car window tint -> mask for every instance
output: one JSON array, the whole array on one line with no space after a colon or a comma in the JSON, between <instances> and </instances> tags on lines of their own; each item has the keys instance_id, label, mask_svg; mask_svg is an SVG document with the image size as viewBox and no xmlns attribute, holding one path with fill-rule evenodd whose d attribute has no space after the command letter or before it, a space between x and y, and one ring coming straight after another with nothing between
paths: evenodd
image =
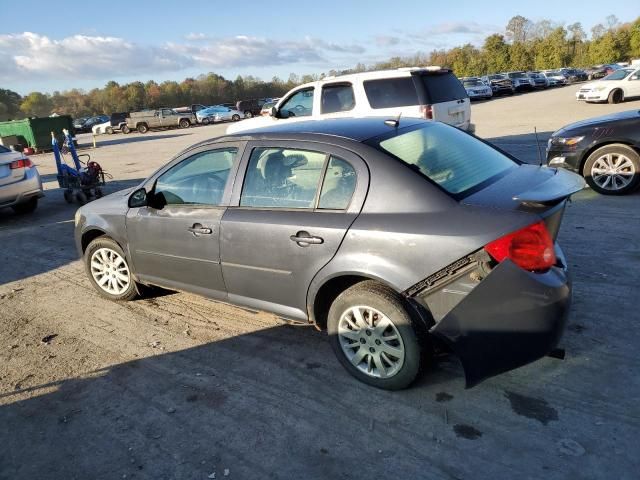
<instances>
[{"instance_id":1,"label":"car window tint","mask_svg":"<svg viewBox=\"0 0 640 480\"><path fill-rule=\"evenodd\" d=\"M10 149L5 147L1 145L0 146L0 153L6 153L11 151Z\"/></svg>"},{"instance_id":2,"label":"car window tint","mask_svg":"<svg viewBox=\"0 0 640 480\"><path fill-rule=\"evenodd\" d=\"M313 88L311 89L302 90L295 93L280 107L280 113L282 117L297 116L297 117L304 116L308 116L312 115L313 101Z\"/></svg>"},{"instance_id":3,"label":"car window tint","mask_svg":"<svg viewBox=\"0 0 640 480\"><path fill-rule=\"evenodd\" d=\"M278 208L313 208L326 156L324 153L298 150L275 148L255 148L252 153L244 182L240 203L241 206Z\"/></svg>"},{"instance_id":4,"label":"car window tint","mask_svg":"<svg viewBox=\"0 0 640 480\"><path fill-rule=\"evenodd\" d=\"M464 99L468 97L466 91L456 76L450 72L446 74L437 74L421 75L423 84L425 85L429 101L432 104Z\"/></svg>"},{"instance_id":5,"label":"car window tint","mask_svg":"<svg viewBox=\"0 0 640 480\"><path fill-rule=\"evenodd\" d=\"M173 113L173 111L168 109L163 109L162 112L162 114L166 116L174 114Z\"/></svg>"},{"instance_id":6,"label":"car window tint","mask_svg":"<svg viewBox=\"0 0 640 480\"><path fill-rule=\"evenodd\" d=\"M220 205L229 173L237 152L237 148L226 148L199 153L182 161L160 176L157 181L154 192L155 195L161 195L164 200L163 204L172 205L194 204L203 205Z\"/></svg>"},{"instance_id":7,"label":"car window tint","mask_svg":"<svg viewBox=\"0 0 640 480\"><path fill-rule=\"evenodd\" d=\"M460 194L515 166L515 162L498 151L469 135L443 124L433 123L412 131L394 136L379 142L379 147L414 168L452 194Z\"/></svg>"},{"instance_id":8,"label":"car window tint","mask_svg":"<svg viewBox=\"0 0 640 480\"><path fill-rule=\"evenodd\" d=\"M352 110L355 106L355 100L352 84L334 84L332 85L326 85L322 88L321 107L321 113L331 113Z\"/></svg>"},{"instance_id":9,"label":"car window tint","mask_svg":"<svg viewBox=\"0 0 640 480\"><path fill-rule=\"evenodd\" d=\"M342 159L335 157L331 157L323 182L318 208L325 209L334 209L343 210L347 208L350 202L356 187L356 174L354 169L349 163Z\"/></svg>"},{"instance_id":10,"label":"car window tint","mask_svg":"<svg viewBox=\"0 0 640 480\"><path fill-rule=\"evenodd\" d=\"M363 86L371 108L376 109L415 105L419 104L418 97L412 77L395 78L372 80L364 81Z\"/></svg>"}]
</instances>

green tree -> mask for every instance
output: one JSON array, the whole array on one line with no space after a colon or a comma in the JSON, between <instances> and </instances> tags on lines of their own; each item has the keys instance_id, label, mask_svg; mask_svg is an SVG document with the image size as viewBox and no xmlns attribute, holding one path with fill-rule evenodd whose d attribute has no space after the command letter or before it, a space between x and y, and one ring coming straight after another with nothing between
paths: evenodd
<instances>
[{"instance_id":1,"label":"green tree","mask_svg":"<svg viewBox=\"0 0 640 480\"><path fill-rule=\"evenodd\" d=\"M25 115L29 117L45 117L50 115L53 108L53 104L49 96L39 92L32 92L24 98L20 107L20 108Z\"/></svg>"},{"instance_id":2,"label":"green tree","mask_svg":"<svg viewBox=\"0 0 640 480\"><path fill-rule=\"evenodd\" d=\"M499 34L493 34L486 38L483 47L487 70L489 73L494 72L501 72L509 69L509 46L507 45L503 36Z\"/></svg>"},{"instance_id":3,"label":"green tree","mask_svg":"<svg viewBox=\"0 0 640 480\"><path fill-rule=\"evenodd\" d=\"M22 116L22 113L20 109L20 105L22 101L22 97L16 92L6 89L0 89L0 121L4 121L17 118Z\"/></svg>"}]
</instances>

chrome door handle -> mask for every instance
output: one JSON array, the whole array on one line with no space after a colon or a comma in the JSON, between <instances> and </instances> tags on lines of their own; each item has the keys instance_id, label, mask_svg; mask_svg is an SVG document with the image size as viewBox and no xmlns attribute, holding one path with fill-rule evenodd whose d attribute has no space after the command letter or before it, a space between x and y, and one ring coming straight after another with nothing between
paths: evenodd
<instances>
[{"instance_id":1,"label":"chrome door handle","mask_svg":"<svg viewBox=\"0 0 640 480\"><path fill-rule=\"evenodd\" d=\"M300 246L304 247L308 246L312 244L321 244L324 242L323 238L315 236L310 235L307 231L298 231L295 235L291 235L290 240L294 241Z\"/></svg>"},{"instance_id":2,"label":"chrome door handle","mask_svg":"<svg viewBox=\"0 0 640 480\"><path fill-rule=\"evenodd\" d=\"M205 227L198 223L197 223L192 226L193 227L188 227L187 230L188 231L194 234L194 236L203 235L208 235L213 233L213 231L211 228Z\"/></svg>"}]
</instances>

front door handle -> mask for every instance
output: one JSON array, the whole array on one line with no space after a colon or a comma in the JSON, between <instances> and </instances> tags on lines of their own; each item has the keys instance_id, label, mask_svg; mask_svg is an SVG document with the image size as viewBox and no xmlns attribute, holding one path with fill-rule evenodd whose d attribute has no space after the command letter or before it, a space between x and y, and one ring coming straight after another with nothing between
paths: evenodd
<instances>
[{"instance_id":1,"label":"front door handle","mask_svg":"<svg viewBox=\"0 0 640 480\"><path fill-rule=\"evenodd\" d=\"M291 235L289 239L295 242L300 246L306 247L312 244L321 244L324 242L323 238L315 236L310 235L307 231L298 231L295 235Z\"/></svg>"},{"instance_id":2,"label":"front door handle","mask_svg":"<svg viewBox=\"0 0 640 480\"><path fill-rule=\"evenodd\" d=\"M204 227L199 223L195 223L192 227L188 227L187 230L192 233L196 236L203 235L209 235L213 233L212 229L208 227Z\"/></svg>"}]
</instances>

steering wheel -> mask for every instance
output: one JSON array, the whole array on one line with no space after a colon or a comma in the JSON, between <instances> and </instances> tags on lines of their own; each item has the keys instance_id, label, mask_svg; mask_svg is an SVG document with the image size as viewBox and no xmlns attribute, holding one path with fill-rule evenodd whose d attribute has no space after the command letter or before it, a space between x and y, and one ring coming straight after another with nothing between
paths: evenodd
<instances>
[{"instance_id":1,"label":"steering wheel","mask_svg":"<svg viewBox=\"0 0 640 480\"><path fill-rule=\"evenodd\" d=\"M294 108L297 112L302 113L306 111L307 109L307 108L301 105L296 105Z\"/></svg>"},{"instance_id":2,"label":"steering wheel","mask_svg":"<svg viewBox=\"0 0 640 480\"><path fill-rule=\"evenodd\" d=\"M223 193L226 182L215 174L207 177L203 176L196 177L193 182L191 190L192 198L196 200L200 200L203 192L207 194L212 193L212 191L219 191L221 195ZM212 180L217 184L212 188L210 184L210 180ZM210 200L214 200L212 195Z\"/></svg>"}]
</instances>

